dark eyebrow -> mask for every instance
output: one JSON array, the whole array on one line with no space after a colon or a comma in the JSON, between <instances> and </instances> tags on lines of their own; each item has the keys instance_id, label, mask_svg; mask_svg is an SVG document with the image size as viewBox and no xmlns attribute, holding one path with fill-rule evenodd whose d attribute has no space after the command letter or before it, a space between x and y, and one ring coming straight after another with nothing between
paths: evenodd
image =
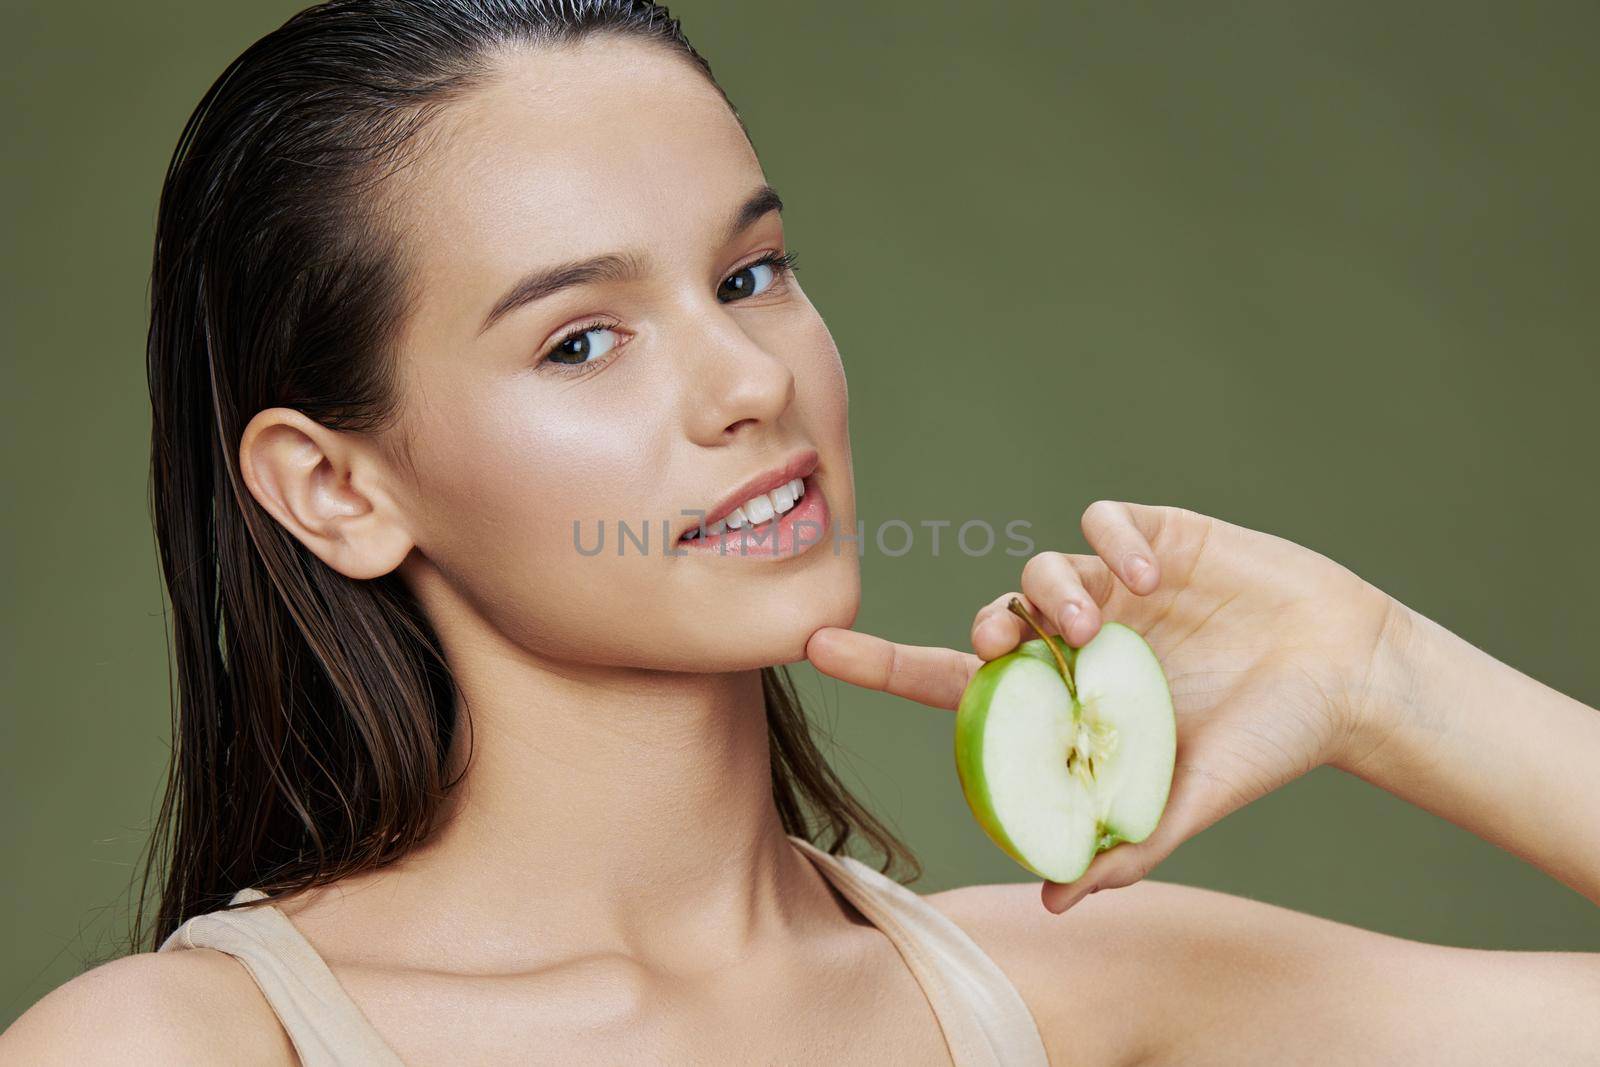
<instances>
[{"instance_id":1,"label":"dark eyebrow","mask_svg":"<svg viewBox=\"0 0 1600 1067\"><path fill-rule=\"evenodd\" d=\"M571 287L599 281L627 281L646 273L649 258L635 251L616 253L606 253L583 260L532 271L517 282L492 308L478 331L480 335L513 310ZM736 209L722 236L722 243L731 242L758 220L773 211L782 212L783 204L777 192L769 185L763 184Z\"/></svg>"}]
</instances>

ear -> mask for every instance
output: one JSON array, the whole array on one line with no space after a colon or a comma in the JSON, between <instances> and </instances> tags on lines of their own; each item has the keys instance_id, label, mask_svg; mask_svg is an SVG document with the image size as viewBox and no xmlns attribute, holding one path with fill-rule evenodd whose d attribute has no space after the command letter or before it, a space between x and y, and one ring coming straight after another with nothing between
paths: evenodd
<instances>
[{"instance_id":1,"label":"ear","mask_svg":"<svg viewBox=\"0 0 1600 1067\"><path fill-rule=\"evenodd\" d=\"M352 579L370 579L389 573L405 559L414 544L399 508L385 489L386 470L377 449L353 434L331 430L292 408L274 407L258 412L248 423L241 438L239 458L244 483L263 508L329 566Z\"/></svg>"}]
</instances>

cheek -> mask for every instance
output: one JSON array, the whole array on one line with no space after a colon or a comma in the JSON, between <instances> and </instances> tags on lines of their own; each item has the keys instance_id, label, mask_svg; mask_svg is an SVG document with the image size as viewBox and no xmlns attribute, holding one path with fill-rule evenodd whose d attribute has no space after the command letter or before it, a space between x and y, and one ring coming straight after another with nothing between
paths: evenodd
<instances>
[{"instance_id":1,"label":"cheek","mask_svg":"<svg viewBox=\"0 0 1600 1067\"><path fill-rule=\"evenodd\" d=\"M816 328L819 334L809 351L813 352L799 383L802 396L807 397L807 428L832 476L829 487L831 508L837 521L847 528L854 528L855 509L847 379L837 347L819 317Z\"/></svg>"},{"instance_id":2,"label":"cheek","mask_svg":"<svg viewBox=\"0 0 1600 1067\"><path fill-rule=\"evenodd\" d=\"M664 454L667 427L640 417L635 409L561 402L562 389L510 387L505 397L455 407L442 397L430 407L429 424L416 435L428 443L426 462L418 458L420 524L417 546L444 578L452 596L518 645L538 653L577 659L599 659L610 640L628 640L615 626L623 605L648 609L655 557L636 553L583 556L578 545L593 546L597 523L604 521L610 541L619 518L638 528L652 520L659 539L659 517L647 512L654 491L648 458ZM607 410L626 410L628 418L609 415Z\"/></svg>"}]
</instances>

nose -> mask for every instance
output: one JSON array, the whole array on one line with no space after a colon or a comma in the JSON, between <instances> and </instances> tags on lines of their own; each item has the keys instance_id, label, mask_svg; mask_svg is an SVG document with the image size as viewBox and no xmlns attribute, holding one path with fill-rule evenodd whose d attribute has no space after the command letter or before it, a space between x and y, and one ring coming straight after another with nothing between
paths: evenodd
<instances>
[{"instance_id":1,"label":"nose","mask_svg":"<svg viewBox=\"0 0 1600 1067\"><path fill-rule=\"evenodd\" d=\"M696 442L709 447L725 443L746 432L771 432L795 399L796 380L791 366L752 337L724 304L704 313L691 330L697 357L688 362L691 377L687 391L690 432Z\"/></svg>"}]
</instances>

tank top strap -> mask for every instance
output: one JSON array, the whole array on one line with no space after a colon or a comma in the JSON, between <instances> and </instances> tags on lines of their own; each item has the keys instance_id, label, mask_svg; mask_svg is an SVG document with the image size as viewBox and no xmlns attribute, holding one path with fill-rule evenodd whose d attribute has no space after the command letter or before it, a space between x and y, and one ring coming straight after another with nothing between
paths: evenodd
<instances>
[{"instance_id":1,"label":"tank top strap","mask_svg":"<svg viewBox=\"0 0 1600 1067\"><path fill-rule=\"evenodd\" d=\"M965 931L918 894L852 856L829 854L799 836L789 838L806 853L848 900L891 940L923 989L938 1020L956 1067L1050 1067L1047 1054L1032 1014L1013 983Z\"/></svg>"},{"instance_id":2,"label":"tank top strap","mask_svg":"<svg viewBox=\"0 0 1600 1067\"><path fill-rule=\"evenodd\" d=\"M205 947L231 955L244 965L285 1029L304 1067L339 1067L354 1064L400 1067L402 1063L345 991L317 951L279 908L269 903L261 906L215 911L195 916L180 925L161 945L158 952ZM267 895L249 887L236 893L229 904L262 900Z\"/></svg>"}]
</instances>

